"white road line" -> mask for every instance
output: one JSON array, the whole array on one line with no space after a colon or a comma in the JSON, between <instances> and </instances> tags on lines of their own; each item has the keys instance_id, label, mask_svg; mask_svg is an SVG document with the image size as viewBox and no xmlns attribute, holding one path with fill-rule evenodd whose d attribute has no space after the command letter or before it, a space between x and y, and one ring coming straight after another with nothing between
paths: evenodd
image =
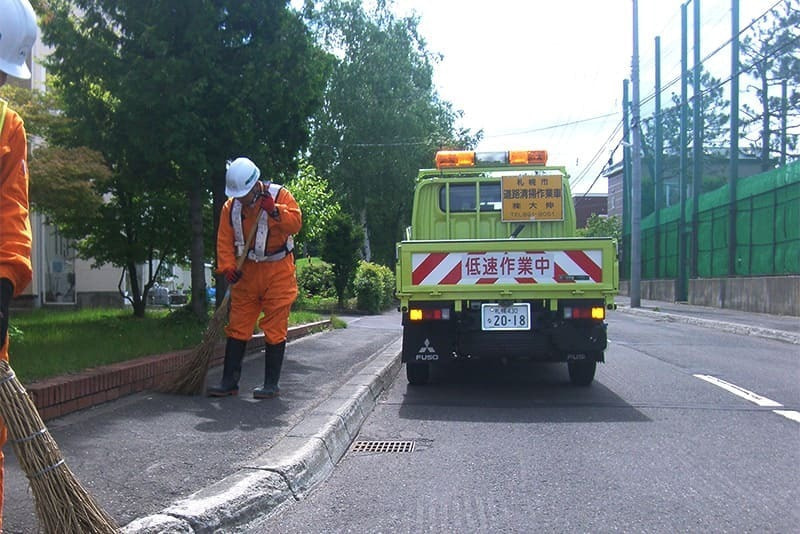
<instances>
[{"instance_id":1,"label":"white road line","mask_svg":"<svg viewBox=\"0 0 800 534\"><path fill-rule=\"evenodd\" d=\"M694 374L693 376L722 388L738 396L756 404L762 407L783 407L783 405L779 403L733 384L720 379L713 376L700 374Z\"/></svg>"},{"instance_id":2,"label":"white road line","mask_svg":"<svg viewBox=\"0 0 800 534\"><path fill-rule=\"evenodd\" d=\"M793 421L800 423L800 412L788 410L773 410L774 413L778 414L787 418Z\"/></svg>"}]
</instances>

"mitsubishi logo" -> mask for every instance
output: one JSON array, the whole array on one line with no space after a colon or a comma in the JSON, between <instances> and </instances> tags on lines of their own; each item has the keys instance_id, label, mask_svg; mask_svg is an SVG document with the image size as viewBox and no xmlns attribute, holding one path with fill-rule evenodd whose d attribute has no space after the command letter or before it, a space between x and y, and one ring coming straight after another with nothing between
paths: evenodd
<instances>
[{"instance_id":1,"label":"mitsubishi logo","mask_svg":"<svg viewBox=\"0 0 800 534\"><path fill-rule=\"evenodd\" d=\"M439 357L435 349L431 345L429 339L426 338L423 345L419 350L416 356L416 360L438 360Z\"/></svg>"}]
</instances>

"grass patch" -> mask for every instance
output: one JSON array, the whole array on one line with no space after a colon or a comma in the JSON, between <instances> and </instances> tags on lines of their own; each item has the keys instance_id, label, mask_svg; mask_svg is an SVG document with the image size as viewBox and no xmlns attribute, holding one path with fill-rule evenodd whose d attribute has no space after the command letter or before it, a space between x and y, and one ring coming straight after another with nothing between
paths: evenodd
<instances>
[{"instance_id":1,"label":"grass patch","mask_svg":"<svg viewBox=\"0 0 800 534\"><path fill-rule=\"evenodd\" d=\"M20 381L26 383L49 377L78 372L88 368L124 361L144 356L191 348L199 344L207 322L199 321L185 308L170 309L148 309L145 318L134 318L128 309L94 309L72 310L41 309L29 311L16 311L11 315L10 336L10 351L11 363ZM312 311L298 310L291 313L289 322L291 326L324 320L324 316Z\"/></svg>"}]
</instances>

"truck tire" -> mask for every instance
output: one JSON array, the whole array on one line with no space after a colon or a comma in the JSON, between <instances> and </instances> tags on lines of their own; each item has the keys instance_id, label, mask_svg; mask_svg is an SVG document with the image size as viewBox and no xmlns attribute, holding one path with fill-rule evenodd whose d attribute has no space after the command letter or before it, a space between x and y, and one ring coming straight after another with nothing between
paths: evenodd
<instances>
[{"instance_id":1,"label":"truck tire","mask_svg":"<svg viewBox=\"0 0 800 534\"><path fill-rule=\"evenodd\" d=\"M425 385L429 379L429 363L411 362L407 362L406 367L407 380L412 385Z\"/></svg>"},{"instance_id":2,"label":"truck tire","mask_svg":"<svg viewBox=\"0 0 800 534\"><path fill-rule=\"evenodd\" d=\"M570 361L567 363L570 380L573 385L583 387L590 386L594 378L596 367L596 361L588 360L583 360L581 361Z\"/></svg>"}]
</instances>

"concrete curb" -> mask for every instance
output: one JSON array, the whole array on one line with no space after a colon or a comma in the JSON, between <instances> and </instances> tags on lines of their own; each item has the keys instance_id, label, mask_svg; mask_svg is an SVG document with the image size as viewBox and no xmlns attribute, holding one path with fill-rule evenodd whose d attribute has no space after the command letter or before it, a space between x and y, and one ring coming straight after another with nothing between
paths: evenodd
<instances>
[{"instance_id":1,"label":"concrete curb","mask_svg":"<svg viewBox=\"0 0 800 534\"><path fill-rule=\"evenodd\" d=\"M671 320L708 328L711 328L741 335L748 335L781 341L793 344L800 344L800 334L779 330L750 325L705 319L684 315L639 308L632 308L625 306L618 306L616 311L629 314L649 317L664 318Z\"/></svg>"},{"instance_id":2,"label":"concrete curb","mask_svg":"<svg viewBox=\"0 0 800 534\"><path fill-rule=\"evenodd\" d=\"M319 405L270 450L252 461L252 465L247 466L220 481L176 502L158 513L135 520L121 530L127 534L184 533L204 533L232 529L268 513L289 500L303 498L308 491L331 474L336 464L346 453L364 421L376 404L379 396L393 380L400 367L401 338L380 349L368 365Z\"/></svg>"}]
</instances>

